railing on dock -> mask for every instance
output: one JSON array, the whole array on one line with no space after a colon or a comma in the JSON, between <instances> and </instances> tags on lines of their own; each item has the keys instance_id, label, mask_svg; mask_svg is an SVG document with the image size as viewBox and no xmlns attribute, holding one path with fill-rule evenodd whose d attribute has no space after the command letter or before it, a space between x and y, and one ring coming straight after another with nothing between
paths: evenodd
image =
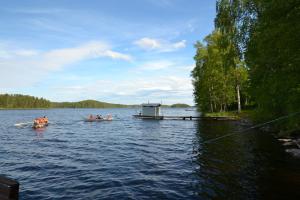
<instances>
[{"instance_id":1,"label":"railing on dock","mask_svg":"<svg viewBox=\"0 0 300 200\"><path fill-rule=\"evenodd\" d=\"M0 176L0 199L3 200L18 200L19 194L19 183L16 181L12 179L7 178L2 176Z\"/></svg>"}]
</instances>

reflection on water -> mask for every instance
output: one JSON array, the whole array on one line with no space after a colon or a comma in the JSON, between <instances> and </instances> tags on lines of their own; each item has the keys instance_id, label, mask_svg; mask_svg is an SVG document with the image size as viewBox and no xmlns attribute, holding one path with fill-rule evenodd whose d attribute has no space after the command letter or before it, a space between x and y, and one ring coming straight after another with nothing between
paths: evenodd
<instances>
[{"instance_id":1,"label":"reflection on water","mask_svg":"<svg viewBox=\"0 0 300 200\"><path fill-rule=\"evenodd\" d=\"M35 131L37 138L38 139L42 139L43 137L43 133L45 132L46 128L45 127L41 128L33 129Z\"/></svg>"},{"instance_id":2,"label":"reflection on water","mask_svg":"<svg viewBox=\"0 0 300 200\"><path fill-rule=\"evenodd\" d=\"M300 197L300 191L297 189L300 185L300 169L296 169L292 166L300 166L298 161L284 154L283 150L276 140L270 135L254 130L232 136L210 143L203 144L204 141L243 129L237 122L226 122L222 121L218 122L200 121L198 127L194 143L194 161L196 168L195 173L199 180L197 186L197 195L204 199L274 199L278 199L295 198ZM295 178L289 177L293 174L299 179L295 182Z\"/></svg>"}]
</instances>

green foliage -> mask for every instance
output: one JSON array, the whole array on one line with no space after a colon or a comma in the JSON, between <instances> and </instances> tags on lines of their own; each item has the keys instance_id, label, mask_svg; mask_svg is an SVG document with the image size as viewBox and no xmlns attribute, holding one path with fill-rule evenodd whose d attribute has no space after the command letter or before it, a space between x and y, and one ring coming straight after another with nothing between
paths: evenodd
<instances>
[{"instance_id":1,"label":"green foliage","mask_svg":"<svg viewBox=\"0 0 300 200\"><path fill-rule=\"evenodd\" d=\"M243 62L243 45L241 45L241 36L243 24L238 23L240 18L241 7L244 7L239 3L243 2L244 3L248 0L217 0L217 15L215 19L215 26L217 30L221 31L222 35L222 44L219 49L224 53L223 62L228 70L231 70L232 78L235 84L237 109L241 113L241 103L242 105L241 93L242 91L242 97L245 97L245 103L249 103L247 101L247 88L248 80L247 82L248 71L247 73L245 62Z\"/></svg>"},{"instance_id":2,"label":"green foliage","mask_svg":"<svg viewBox=\"0 0 300 200\"><path fill-rule=\"evenodd\" d=\"M300 0L289 0L285 1L279 0L217 0L217 15L215 21L216 30L222 32L222 37L219 50L223 53L223 62L228 70L233 70L232 77L235 81L237 86L241 84L242 92L243 102L251 106L255 105L255 112L256 120L261 121L267 121L285 115L300 111L300 39L299 35L300 31ZM293 117L283 123L277 123L277 128L293 130L300 128L300 122L299 117ZM195 93L205 94L198 89L195 84ZM248 67L240 67L239 61L243 65ZM243 70L249 71L249 74Z\"/></svg>"},{"instance_id":3,"label":"green foliage","mask_svg":"<svg viewBox=\"0 0 300 200\"><path fill-rule=\"evenodd\" d=\"M228 107L236 102L236 94L235 92L237 83L242 87L246 86L248 72L244 63L240 61L238 57L233 58L233 64L224 58L229 56L230 48L224 49L224 36L220 31L216 30L205 38L206 46L198 41L195 46L197 50L196 56L194 58L196 62L196 66L192 72L195 101L199 109L203 112L214 112L218 111L221 112L226 111Z\"/></svg>"},{"instance_id":4,"label":"green foliage","mask_svg":"<svg viewBox=\"0 0 300 200\"><path fill-rule=\"evenodd\" d=\"M255 100L258 106L257 110L263 120L269 119L295 112L300 110L300 39L299 35L300 31L300 2L297 0L282 1L278 0L272 0L268 1L260 1L258 10L262 11L258 16L254 26L251 30L246 52L246 61L250 67L251 89L251 93ZM289 128L300 127L300 122L299 117L293 117L283 127Z\"/></svg>"},{"instance_id":5,"label":"green foliage","mask_svg":"<svg viewBox=\"0 0 300 200\"><path fill-rule=\"evenodd\" d=\"M187 104L177 103L178 104L173 104L169 107L174 108L186 108L191 107Z\"/></svg>"},{"instance_id":6,"label":"green foliage","mask_svg":"<svg viewBox=\"0 0 300 200\"><path fill-rule=\"evenodd\" d=\"M0 109L21 109L42 108L123 108L128 107L127 105L117 104L113 104L92 100L88 100L76 102L51 102L48 100L31 96L25 95L15 94L11 95L7 94L0 94Z\"/></svg>"},{"instance_id":7,"label":"green foliage","mask_svg":"<svg viewBox=\"0 0 300 200\"><path fill-rule=\"evenodd\" d=\"M83 100L85 101L73 102L54 102L50 105L54 108L122 108L129 107L126 105L116 104L112 104L103 102L101 102L93 100Z\"/></svg>"},{"instance_id":8,"label":"green foliage","mask_svg":"<svg viewBox=\"0 0 300 200\"><path fill-rule=\"evenodd\" d=\"M206 113L205 112L204 117L224 117L237 118L238 116L236 112L215 112L211 113Z\"/></svg>"},{"instance_id":9,"label":"green foliage","mask_svg":"<svg viewBox=\"0 0 300 200\"><path fill-rule=\"evenodd\" d=\"M6 109L25 108L23 109L30 108L50 108L51 104L50 101L47 100L42 98L32 97L34 96L15 94L11 95L7 94L0 94L0 108L2 109Z\"/></svg>"}]
</instances>

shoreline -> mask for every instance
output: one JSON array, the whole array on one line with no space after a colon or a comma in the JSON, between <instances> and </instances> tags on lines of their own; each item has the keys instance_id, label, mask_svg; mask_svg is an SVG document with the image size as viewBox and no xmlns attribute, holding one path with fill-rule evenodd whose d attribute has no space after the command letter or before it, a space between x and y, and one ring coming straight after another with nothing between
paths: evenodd
<instances>
[{"instance_id":1,"label":"shoreline","mask_svg":"<svg viewBox=\"0 0 300 200\"><path fill-rule=\"evenodd\" d=\"M300 130L287 131L273 130L272 130L270 125L265 125L267 126L257 127L259 130L267 133L273 135L274 138L278 140L283 147L285 152L290 155L298 159L300 159ZM252 113L253 114L251 110L248 110L244 111L240 112L242 113L238 113L234 111L218 113L206 113L202 116L208 117L206 118L222 117L230 119L234 118L234 120L239 121L240 124L254 125L255 126L253 117Z\"/></svg>"}]
</instances>

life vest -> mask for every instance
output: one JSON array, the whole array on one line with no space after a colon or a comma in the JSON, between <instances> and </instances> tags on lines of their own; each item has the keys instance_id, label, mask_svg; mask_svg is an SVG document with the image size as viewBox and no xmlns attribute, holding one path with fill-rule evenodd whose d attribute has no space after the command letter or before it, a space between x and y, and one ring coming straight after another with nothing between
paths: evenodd
<instances>
[{"instance_id":1,"label":"life vest","mask_svg":"<svg viewBox=\"0 0 300 200\"><path fill-rule=\"evenodd\" d=\"M48 118L42 118L44 117L40 118L36 118L34 121L34 123L39 124L43 124L48 123Z\"/></svg>"}]
</instances>

